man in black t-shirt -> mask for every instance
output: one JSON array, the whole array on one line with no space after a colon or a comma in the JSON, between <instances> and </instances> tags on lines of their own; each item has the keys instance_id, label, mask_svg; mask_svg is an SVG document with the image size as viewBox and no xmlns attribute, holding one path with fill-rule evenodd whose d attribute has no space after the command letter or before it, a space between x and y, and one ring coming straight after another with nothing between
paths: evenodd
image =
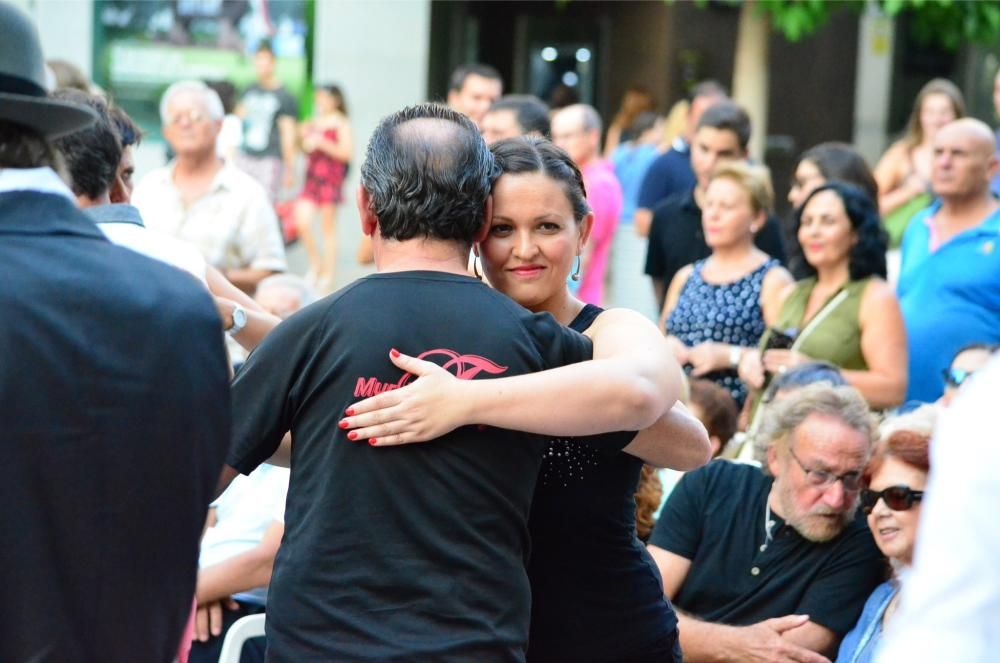
<instances>
[{"instance_id":1,"label":"man in black t-shirt","mask_svg":"<svg viewBox=\"0 0 1000 663\"><path fill-rule=\"evenodd\" d=\"M705 242L702 224L701 204L713 171L720 162L728 160L746 160L751 127L749 118L743 109L733 102L726 100L717 102L705 111L698 123L691 146L691 163L697 182L693 189L673 195L654 207L645 267L645 273L651 277L658 306L662 307L666 293L674 276L682 267L709 256L711 251ZM755 237L755 244L759 249L783 263L786 258L779 221L772 213Z\"/></svg>"},{"instance_id":2,"label":"man in black t-shirt","mask_svg":"<svg viewBox=\"0 0 1000 663\"><path fill-rule=\"evenodd\" d=\"M291 476L285 516L286 528L269 589L267 631L270 661L343 660L521 661L526 647L530 600L526 571L527 517L543 448L542 438L493 428L461 427L430 444L375 448L346 434L337 424L355 400L402 386L413 378L390 363L389 348L439 363L463 379L512 376L591 358L591 342L545 315L533 315L465 273L470 246L488 232L490 186L500 171L469 118L441 106L423 104L384 118L369 142L358 200L364 231L371 236L379 273L360 280L284 321L251 355L233 384L234 438L223 483L237 471L248 473L273 454L286 430L292 433Z\"/></svg>"},{"instance_id":3,"label":"man in black t-shirt","mask_svg":"<svg viewBox=\"0 0 1000 663\"><path fill-rule=\"evenodd\" d=\"M840 639L853 627L871 591L883 580L884 564L863 517L855 517L858 484L870 453L873 430L870 413L864 399L851 387L832 387L823 383L807 386L775 404L762 425L761 434L768 441L767 476L756 467L720 460L685 475L667 501L647 546L661 572L665 594L677 608L682 649L691 660L756 661L754 653L766 652L804 663L823 663L836 652Z\"/></svg>"},{"instance_id":4,"label":"man in black t-shirt","mask_svg":"<svg viewBox=\"0 0 1000 663\"><path fill-rule=\"evenodd\" d=\"M254 62L258 80L243 92L237 110L243 122L243 134L240 152L237 156L237 165L259 181L267 191L272 203L276 201L282 187L289 189L294 183L296 128L298 109L296 101L276 76L276 62L274 53L269 43L263 41L256 50Z\"/></svg>"}]
</instances>

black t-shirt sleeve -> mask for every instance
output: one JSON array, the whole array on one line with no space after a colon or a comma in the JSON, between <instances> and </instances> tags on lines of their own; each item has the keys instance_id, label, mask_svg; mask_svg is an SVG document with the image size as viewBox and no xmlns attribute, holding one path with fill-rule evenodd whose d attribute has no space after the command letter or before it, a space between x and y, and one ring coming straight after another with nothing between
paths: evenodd
<instances>
[{"instance_id":1,"label":"black t-shirt sleeve","mask_svg":"<svg viewBox=\"0 0 1000 663\"><path fill-rule=\"evenodd\" d=\"M884 579L884 563L867 527L856 527L842 543L843 548L838 555L833 556L814 582L808 588L796 610L796 614L809 614L812 621L829 629L841 636L845 635L855 624L869 595Z\"/></svg>"},{"instance_id":2,"label":"black t-shirt sleeve","mask_svg":"<svg viewBox=\"0 0 1000 663\"><path fill-rule=\"evenodd\" d=\"M649 543L690 560L694 559L701 541L704 506L708 486L709 472L713 464L685 474L671 493L650 536Z\"/></svg>"},{"instance_id":3,"label":"black t-shirt sleeve","mask_svg":"<svg viewBox=\"0 0 1000 663\"><path fill-rule=\"evenodd\" d=\"M545 369L553 368L588 360L593 359L593 345L589 338L560 324L549 313L529 314L525 325L535 348L541 357Z\"/></svg>"},{"instance_id":4,"label":"black t-shirt sleeve","mask_svg":"<svg viewBox=\"0 0 1000 663\"><path fill-rule=\"evenodd\" d=\"M297 389L310 341L317 325L322 322L317 315L319 308L303 311L278 325L250 355L232 384L233 433L227 463L244 474L249 474L276 451L284 434L290 430L296 401Z\"/></svg>"},{"instance_id":5,"label":"black t-shirt sleeve","mask_svg":"<svg viewBox=\"0 0 1000 663\"><path fill-rule=\"evenodd\" d=\"M669 190L666 186L669 174L669 167L667 162L666 155L660 155L649 166L641 184L637 202L637 207L651 210L667 197Z\"/></svg>"},{"instance_id":6,"label":"black t-shirt sleeve","mask_svg":"<svg viewBox=\"0 0 1000 663\"><path fill-rule=\"evenodd\" d=\"M633 441L638 433L637 431L620 431L572 438L576 442L587 444L599 452L609 455L613 455L620 452Z\"/></svg>"},{"instance_id":7,"label":"black t-shirt sleeve","mask_svg":"<svg viewBox=\"0 0 1000 663\"><path fill-rule=\"evenodd\" d=\"M757 235L755 239L755 243L758 248L777 260L783 264L786 264L787 258L781 231L780 224L776 217L772 215L767 218L764 226Z\"/></svg>"},{"instance_id":8,"label":"black t-shirt sleeve","mask_svg":"<svg viewBox=\"0 0 1000 663\"><path fill-rule=\"evenodd\" d=\"M659 205L654 211L650 229L645 267L645 273L654 278L662 279L667 269L667 257L665 244L663 239L666 233L666 227L669 222L669 206Z\"/></svg>"},{"instance_id":9,"label":"black t-shirt sleeve","mask_svg":"<svg viewBox=\"0 0 1000 663\"><path fill-rule=\"evenodd\" d=\"M290 116L293 118L298 118L298 105L295 99L291 94L284 90L283 89L280 98L280 105L278 115L281 116Z\"/></svg>"}]
</instances>

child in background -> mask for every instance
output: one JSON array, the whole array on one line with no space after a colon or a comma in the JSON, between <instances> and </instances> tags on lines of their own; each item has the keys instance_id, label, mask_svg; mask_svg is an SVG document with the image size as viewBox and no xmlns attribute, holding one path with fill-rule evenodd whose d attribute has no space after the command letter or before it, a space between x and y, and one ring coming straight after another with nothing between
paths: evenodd
<instances>
[{"instance_id":1,"label":"child in background","mask_svg":"<svg viewBox=\"0 0 1000 663\"><path fill-rule=\"evenodd\" d=\"M346 104L341 90L335 84L317 87L314 98L314 116L300 126L301 146L308 159L305 185L296 203L295 218L299 237L307 253L310 266L305 279L322 291L329 291L333 287L336 256L336 221L337 207L342 201L342 187L352 152L351 131ZM321 220L322 246L318 245L311 225L318 210Z\"/></svg>"}]
</instances>

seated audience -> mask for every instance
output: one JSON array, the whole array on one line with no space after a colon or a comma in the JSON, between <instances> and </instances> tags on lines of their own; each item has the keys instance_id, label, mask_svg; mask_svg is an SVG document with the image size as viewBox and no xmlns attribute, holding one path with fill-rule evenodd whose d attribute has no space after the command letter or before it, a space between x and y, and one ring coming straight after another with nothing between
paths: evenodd
<instances>
[{"instance_id":1,"label":"seated audience","mask_svg":"<svg viewBox=\"0 0 1000 663\"><path fill-rule=\"evenodd\" d=\"M736 372L742 353L756 345L767 326L773 322L778 310L778 296L792 281L791 276L773 258L754 246L754 236L765 225L773 198L768 173L762 168L734 162L721 165L710 178L705 194L705 211L702 217L705 241L712 252L709 257L682 268L673 277L660 318L660 325L672 343L678 362L689 367L692 377L705 377L726 388L741 407L747 392Z\"/></svg>"},{"instance_id":2,"label":"seated audience","mask_svg":"<svg viewBox=\"0 0 1000 663\"><path fill-rule=\"evenodd\" d=\"M797 216L797 233L807 264L813 275L786 288L778 298L779 311L774 326L761 338L758 350L745 353L740 366L740 376L747 385L756 390L764 388L768 377L812 360L828 361L842 370L845 379L865 396L872 408L883 409L901 404L906 387L906 335L898 302L891 288L884 280L886 242L873 201L858 187L838 182L831 182L818 187L809 195Z\"/></svg>"},{"instance_id":3,"label":"seated audience","mask_svg":"<svg viewBox=\"0 0 1000 663\"><path fill-rule=\"evenodd\" d=\"M768 441L766 470L721 459L686 474L669 498L651 536L649 548L661 572L665 594L677 608L682 648L687 661L746 661L762 655L808 663L823 663L856 621L868 596L882 579L882 560L862 519L855 517L857 494L871 451L874 421L864 400L853 388L809 385L782 399L769 411L761 433Z\"/></svg>"},{"instance_id":4,"label":"seated audience","mask_svg":"<svg viewBox=\"0 0 1000 663\"><path fill-rule=\"evenodd\" d=\"M867 601L859 621L843 639L836 663L870 663L880 643L883 631L896 609L899 597L899 574L911 565L917 534L921 502L930 466L929 445L937 414L936 406L926 405L915 411L887 420L881 430L881 439L865 472L860 499L861 508L867 517L868 526L879 548L886 557L891 568L890 578L877 587Z\"/></svg>"},{"instance_id":5,"label":"seated audience","mask_svg":"<svg viewBox=\"0 0 1000 663\"><path fill-rule=\"evenodd\" d=\"M227 631L236 620L245 616L265 612L267 592L275 557L284 532L283 512L289 479L289 469L264 464L247 476L239 476L211 506L205 532L202 539L196 592L197 610L195 621L195 636L189 659L190 663L213 663L217 661ZM264 641L254 638L244 646L241 663L264 660Z\"/></svg>"},{"instance_id":6,"label":"seated audience","mask_svg":"<svg viewBox=\"0 0 1000 663\"><path fill-rule=\"evenodd\" d=\"M737 433L722 455L725 458L735 458L743 462L751 462L761 466L766 462L767 442L758 435L760 426L768 407L776 401L807 385L818 383L825 383L832 387L848 385L838 368L824 361L811 361L792 368L773 377L764 391L755 410L745 433ZM745 408L741 415L749 415L749 409Z\"/></svg>"},{"instance_id":7,"label":"seated audience","mask_svg":"<svg viewBox=\"0 0 1000 663\"><path fill-rule=\"evenodd\" d=\"M921 506L920 531L913 556L913 563L904 580L899 605L875 658L877 663L897 663L951 661L966 663L996 663L1000 654L1000 593L1000 528L996 526L1000 502L1000 449L996 434L996 404L1000 386L1000 358L993 358L939 417L931 446L931 461L934 471L930 474Z\"/></svg>"}]
</instances>

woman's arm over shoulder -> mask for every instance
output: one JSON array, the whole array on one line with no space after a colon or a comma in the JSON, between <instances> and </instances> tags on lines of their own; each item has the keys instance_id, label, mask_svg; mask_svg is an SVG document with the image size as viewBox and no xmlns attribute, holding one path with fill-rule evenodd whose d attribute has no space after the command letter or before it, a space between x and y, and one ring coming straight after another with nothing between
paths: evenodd
<instances>
[{"instance_id":1,"label":"woman's arm over shoulder","mask_svg":"<svg viewBox=\"0 0 1000 663\"><path fill-rule=\"evenodd\" d=\"M871 406L875 408L888 408L900 404L904 398L907 384L907 345L905 328L898 300L890 285L880 278L871 278L862 296L859 313L859 325L861 332L861 350L868 367L868 371L844 371L845 378L865 396Z\"/></svg>"},{"instance_id":2,"label":"woman's arm over shoulder","mask_svg":"<svg viewBox=\"0 0 1000 663\"><path fill-rule=\"evenodd\" d=\"M765 324L771 326L776 321L782 306L795 287L795 282L793 276L782 266L773 266L765 275L761 287L760 303Z\"/></svg>"},{"instance_id":3,"label":"woman's arm over shoulder","mask_svg":"<svg viewBox=\"0 0 1000 663\"><path fill-rule=\"evenodd\" d=\"M342 427L355 430L357 439L375 438L377 447L428 441L466 424L480 424L545 435L577 437L617 431L642 430L654 424L678 400L682 375L665 339L647 319L632 310L614 309L603 312L585 333L593 341L593 359L540 372L485 380L459 380L437 365L392 351L390 358L395 365L419 378L402 388L386 392L354 404Z\"/></svg>"},{"instance_id":4,"label":"woman's arm over shoulder","mask_svg":"<svg viewBox=\"0 0 1000 663\"><path fill-rule=\"evenodd\" d=\"M637 423L644 419L649 419L634 429L640 430L656 422L677 400L680 394L682 379L679 367L666 340L656 327L639 313L628 309L608 309L599 315L585 333L594 343L594 363L602 365L593 367L603 372L602 381L608 380L618 382L617 386L604 386L611 392L623 396L615 399L620 405L633 410L635 415L622 414Z\"/></svg>"},{"instance_id":5,"label":"woman's arm over shoulder","mask_svg":"<svg viewBox=\"0 0 1000 663\"><path fill-rule=\"evenodd\" d=\"M679 401L651 426L638 433L631 443L622 450L639 458L650 465L684 471L689 471L707 463L711 458L711 444L705 426Z\"/></svg>"}]
</instances>

